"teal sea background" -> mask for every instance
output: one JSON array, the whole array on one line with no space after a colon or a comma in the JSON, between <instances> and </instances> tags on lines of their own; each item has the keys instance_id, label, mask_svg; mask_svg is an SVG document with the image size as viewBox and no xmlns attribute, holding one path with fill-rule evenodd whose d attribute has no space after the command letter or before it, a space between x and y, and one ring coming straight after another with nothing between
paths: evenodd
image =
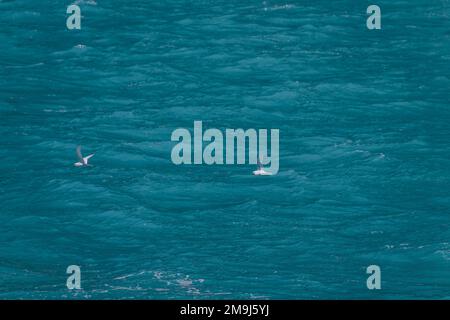
<instances>
[{"instance_id":1,"label":"teal sea background","mask_svg":"<svg viewBox=\"0 0 450 320\"><path fill-rule=\"evenodd\" d=\"M76 1L82 12L81 30L66 29L68 1L0 0L0 299L450 299L450 90L450 0L306 1L261 1L213 0L185 1L103 0ZM171 132L177 128L192 129L194 120L202 120L204 128L276 128L280 130L280 169L277 176L255 178L252 165L174 165L171 161ZM368 30L366 9L371 3L381 6L382 30ZM82 290L67 290L67 266L80 265ZM380 265L382 290L367 290L368 265ZM76 145L82 145L85 154L96 152L90 168L74 168Z\"/></svg>"}]
</instances>

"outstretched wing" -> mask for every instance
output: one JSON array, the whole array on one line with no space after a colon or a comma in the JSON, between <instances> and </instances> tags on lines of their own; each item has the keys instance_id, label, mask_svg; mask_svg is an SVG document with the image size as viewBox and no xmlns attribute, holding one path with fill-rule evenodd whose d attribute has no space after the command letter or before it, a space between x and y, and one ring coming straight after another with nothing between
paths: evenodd
<instances>
[{"instance_id":1,"label":"outstretched wing","mask_svg":"<svg viewBox=\"0 0 450 320\"><path fill-rule=\"evenodd\" d=\"M84 160L83 162L83 157L81 153L81 146L77 146L76 151L77 156L81 163L82 162L83 164Z\"/></svg>"},{"instance_id":2,"label":"outstretched wing","mask_svg":"<svg viewBox=\"0 0 450 320\"><path fill-rule=\"evenodd\" d=\"M88 161L93 155L94 157L94 154L90 154L92 155L89 155L83 158L84 163L86 163L86 165Z\"/></svg>"}]
</instances>

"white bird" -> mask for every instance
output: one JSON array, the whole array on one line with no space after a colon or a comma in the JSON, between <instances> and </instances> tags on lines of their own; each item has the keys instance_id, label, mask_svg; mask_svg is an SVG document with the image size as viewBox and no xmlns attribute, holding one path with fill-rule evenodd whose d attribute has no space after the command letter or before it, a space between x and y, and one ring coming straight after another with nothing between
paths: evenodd
<instances>
[{"instance_id":1,"label":"white bird","mask_svg":"<svg viewBox=\"0 0 450 320\"><path fill-rule=\"evenodd\" d=\"M88 164L88 160L93 156L95 155L93 154L89 155L85 157L82 156L81 151L81 146L77 146L76 153L79 160L79 162L74 163L74 166L78 166L76 167L83 166L92 166Z\"/></svg>"},{"instance_id":2,"label":"white bird","mask_svg":"<svg viewBox=\"0 0 450 320\"><path fill-rule=\"evenodd\" d=\"M272 173L265 171L261 163L258 158L257 163L258 169L255 171L253 171L253 175L272 175Z\"/></svg>"}]
</instances>

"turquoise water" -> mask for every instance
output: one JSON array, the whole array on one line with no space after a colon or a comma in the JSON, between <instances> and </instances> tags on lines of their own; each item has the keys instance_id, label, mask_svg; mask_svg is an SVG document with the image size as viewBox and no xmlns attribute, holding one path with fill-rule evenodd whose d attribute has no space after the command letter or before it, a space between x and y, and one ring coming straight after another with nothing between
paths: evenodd
<instances>
[{"instance_id":1,"label":"turquoise water","mask_svg":"<svg viewBox=\"0 0 450 320\"><path fill-rule=\"evenodd\" d=\"M368 1L137 1L78 1L82 14L81 30L66 29L66 9L70 1L4 1L0 2L0 298L90 298L101 299L138 298L163 299L290 298L295 299L450 298L450 147L448 141L450 134L450 4L449 0L376 1L382 12L382 29L369 31L366 27ZM178 127L192 128L194 120L202 120L205 128L278 128L280 132L280 171L275 177L253 177L253 165L175 166L170 160L172 131ZM382 290L366 289L366 267L373 264L381 266ZM66 267L73 264L81 266L81 291L66 289ZM96 152L90 168L75 168L75 147L81 144L85 153Z\"/></svg>"}]
</instances>

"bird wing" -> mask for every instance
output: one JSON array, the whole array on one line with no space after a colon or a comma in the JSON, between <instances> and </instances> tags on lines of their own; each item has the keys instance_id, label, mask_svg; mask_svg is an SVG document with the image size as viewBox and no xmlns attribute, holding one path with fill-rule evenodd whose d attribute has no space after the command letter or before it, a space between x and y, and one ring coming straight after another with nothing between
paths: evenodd
<instances>
[{"instance_id":1,"label":"bird wing","mask_svg":"<svg viewBox=\"0 0 450 320\"><path fill-rule=\"evenodd\" d=\"M84 161L81 151L81 146L77 146L76 151L77 156L80 161L81 162L83 163L84 162L83 159Z\"/></svg>"},{"instance_id":2,"label":"bird wing","mask_svg":"<svg viewBox=\"0 0 450 320\"><path fill-rule=\"evenodd\" d=\"M258 170L261 170L262 169L262 165L259 158L257 160L257 164Z\"/></svg>"},{"instance_id":3,"label":"bird wing","mask_svg":"<svg viewBox=\"0 0 450 320\"><path fill-rule=\"evenodd\" d=\"M87 163L89 159L93 156L94 156L94 154L90 154L92 155L89 155L83 158L83 160L86 164Z\"/></svg>"}]
</instances>

